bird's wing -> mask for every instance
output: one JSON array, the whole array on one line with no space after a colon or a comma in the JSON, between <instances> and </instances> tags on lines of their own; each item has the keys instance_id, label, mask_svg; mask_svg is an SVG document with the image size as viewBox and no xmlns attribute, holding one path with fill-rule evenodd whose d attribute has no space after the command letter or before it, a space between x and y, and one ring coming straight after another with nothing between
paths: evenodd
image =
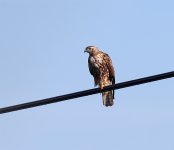
<instances>
[{"instance_id":1,"label":"bird's wing","mask_svg":"<svg viewBox=\"0 0 174 150\"><path fill-rule=\"evenodd\" d=\"M107 67L109 71L110 79L112 82L112 84L115 84L115 73L114 68L112 64L112 62L108 54L104 53L103 52L103 57L107 66Z\"/></svg>"},{"instance_id":2,"label":"bird's wing","mask_svg":"<svg viewBox=\"0 0 174 150\"><path fill-rule=\"evenodd\" d=\"M109 75L110 81L113 83L111 84L115 84L115 73L114 68L112 64L112 62L108 54L104 53L103 52L103 57L109 71ZM113 89L113 97L114 99L114 94L115 94Z\"/></svg>"}]
</instances>

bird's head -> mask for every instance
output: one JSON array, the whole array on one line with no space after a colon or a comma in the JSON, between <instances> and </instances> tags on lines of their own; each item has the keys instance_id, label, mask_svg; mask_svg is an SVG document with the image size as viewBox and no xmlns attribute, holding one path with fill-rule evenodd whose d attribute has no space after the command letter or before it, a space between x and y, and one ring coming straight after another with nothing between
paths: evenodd
<instances>
[{"instance_id":1,"label":"bird's head","mask_svg":"<svg viewBox=\"0 0 174 150\"><path fill-rule=\"evenodd\" d=\"M93 46L89 46L85 48L84 52L90 53L88 54L91 55L95 54L99 51L97 47Z\"/></svg>"}]
</instances>

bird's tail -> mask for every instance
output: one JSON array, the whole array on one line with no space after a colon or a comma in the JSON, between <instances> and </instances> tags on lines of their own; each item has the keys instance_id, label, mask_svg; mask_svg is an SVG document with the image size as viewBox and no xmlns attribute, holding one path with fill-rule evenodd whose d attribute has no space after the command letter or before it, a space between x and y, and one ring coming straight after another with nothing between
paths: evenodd
<instances>
[{"instance_id":1,"label":"bird's tail","mask_svg":"<svg viewBox=\"0 0 174 150\"><path fill-rule=\"evenodd\" d=\"M105 91L107 92L102 92L103 105L107 107L108 106L112 106L114 104L113 99L113 93L112 92L114 91Z\"/></svg>"}]
</instances>

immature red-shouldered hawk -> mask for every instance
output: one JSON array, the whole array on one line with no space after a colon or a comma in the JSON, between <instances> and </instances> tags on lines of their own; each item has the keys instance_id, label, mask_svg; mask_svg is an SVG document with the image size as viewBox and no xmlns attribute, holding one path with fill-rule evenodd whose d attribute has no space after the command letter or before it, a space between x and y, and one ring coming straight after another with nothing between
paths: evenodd
<instances>
[{"instance_id":1,"label":"immature red-shouldered hawk","mask_svg":"<svg viewBox=\"0 0 174 150\"><path fill-rule=\"evenodd\" d=\"M93 46L89 46L85 49L84 53L85 52L89 53L88 64L90 73L92 74L94 78L94 82L95 86L98 85L99 85L100 88L103 89L103 87L113 84L115 84L115 75L114 68L112 64L112 62L108 54L105 53L99 50L97 47ZM114 90L110 91L102 92L103 105L108 106L112 106L113 104L114 94Z\"/></svg>"}]
</instances>

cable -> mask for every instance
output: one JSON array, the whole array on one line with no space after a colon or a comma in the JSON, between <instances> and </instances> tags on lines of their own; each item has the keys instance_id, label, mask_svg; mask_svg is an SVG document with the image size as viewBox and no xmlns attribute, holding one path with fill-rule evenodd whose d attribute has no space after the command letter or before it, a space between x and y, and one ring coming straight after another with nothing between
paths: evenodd
<instances>
[{"instance_id":1,"label":"cable","mask_svg":"<svg viewBox=\"0 0 174 150\"><path fill-rule=\"evenodd\" d=\"M174 71L170 72L169 72L161 74L151 76L137 79L124 82L108 86L101 90L100 88L96 88L82 91L77 92L64 95L54 97L40 100L16 105L2 108L0 108L0 114L6 113L14 111L16 111L33 107L35 107L48 104L59 102L67 100L90 95L95 94L106 91L113 90L113 89L115 90L124 88L137 85L142 84L159 80L170 78L174 77Z\"/></svg>"}]
</instances>

